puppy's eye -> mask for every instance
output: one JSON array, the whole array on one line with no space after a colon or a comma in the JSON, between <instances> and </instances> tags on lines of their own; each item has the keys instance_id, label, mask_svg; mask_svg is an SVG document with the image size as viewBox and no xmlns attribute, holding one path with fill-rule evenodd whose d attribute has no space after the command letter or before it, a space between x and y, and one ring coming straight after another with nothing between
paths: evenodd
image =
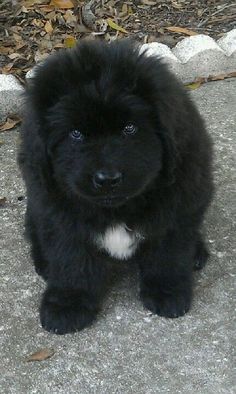
<instances>
[{"instance_id":1,"label":"puppy's eye","mask_svg":"<svg viewBox=\"0 0 236 394\"><path fill-rule=\"evenodd\" d=\"M84 140L84 136L83 135L78 129L75 129L70 132L70 136L75 140L82 141Z\"/></svg>"},{"instance_id":2,"label":"puppy's eye","mask_svg":"<svg viewBox=\"0 0 236 394\"><path fill-rule=\"evenodd\" d=\"M130 123L129 123L124 127L123 132L124 134L128 135L132 135L136 133L137 132L137 128L134 124Z\"/></svg>"}]
</instances>

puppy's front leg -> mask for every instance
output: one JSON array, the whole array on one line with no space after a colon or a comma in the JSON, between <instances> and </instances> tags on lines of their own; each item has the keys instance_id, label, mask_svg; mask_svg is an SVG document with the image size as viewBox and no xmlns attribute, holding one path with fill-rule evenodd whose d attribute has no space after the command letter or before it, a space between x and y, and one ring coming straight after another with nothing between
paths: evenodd
<instances>
[{"instance_id":1,"label":"puppy's front leg","mask_svg":"<svg viewBox=\"0 0 236 394\"><path fill-rule=\"evenodd\" d=\"M144 306L153 312L161 316L172 318L178 317L183 315L189 310L192 296L192 273L194 261L195 241L188 236L180 235L176 232L172 232L160 243L155 242L144 245L144 252L141 257L140 268L141 289L140 294Z\"/></svg>"},{"instance_id":2,"label":"puppy's front leg","mask_svg":"<svg viewBox=\"0 0 236 394\"><path fill-rule=\"evenodd\" d=\"M99 256L93 257L92 251L88 252L81 244L72 254L72 250L68 250L61 254L61 260L56 261L56 255L54 260L50 262L49 279L48 277L47 288L43 296L40 311L40 317L43 328L51 332L58 334L64 334L80 330L91 324L96 317L98 310L99 302L103 291L105 278L105 268L103 261L99 261Z\"/></svg>"}]
</instances>

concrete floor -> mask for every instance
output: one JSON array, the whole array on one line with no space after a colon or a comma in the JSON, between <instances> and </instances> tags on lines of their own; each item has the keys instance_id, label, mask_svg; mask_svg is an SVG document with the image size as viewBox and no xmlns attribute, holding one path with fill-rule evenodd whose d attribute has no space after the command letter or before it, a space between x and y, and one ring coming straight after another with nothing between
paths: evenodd
<instances>
[{"instance_id":1,"label":"concrete floor","mask_svg":"<svg viewBox=\"0 0 236 394\"><path fill-rule=\"evenodd\" d=\"M0 146L1 162L0 173L1 197L5 196L8 200L0 209L1 222L0 235L1 256L0 325L1 356L0 361L0 390L2 394L48 393L53 394L122 393L149 394L153 393L210 394L236 394L235 345L235 330L236 326L235 311L235 258L236 246L235 237L236 197L235 193L236 175L235 157L236 147L236 79L207 83L191 93L207 123L208 128L215 141L215 176L217 187L215 199L209 211L205 225L212 257L205 269L195 275L196 281L195 296L191 311L182 318L170 320L151 315L142 305L138 298L138 291L135 271L122 276L112 289L105 303L103 310L96 323L90 328L72 335L58 336L45 332L39 324L38 305L45 284L35 273L30 260L29 247L23 236L23 221L26 201L18 201L18 197L24 195L24 189L20 175L15 162L18 134L16 130L6 132L0 135L0 140L4 143ZM40 362L26 363L24 357L46 346L55 349L55 355L50 359Z\"/></svg>"}]
</instances>

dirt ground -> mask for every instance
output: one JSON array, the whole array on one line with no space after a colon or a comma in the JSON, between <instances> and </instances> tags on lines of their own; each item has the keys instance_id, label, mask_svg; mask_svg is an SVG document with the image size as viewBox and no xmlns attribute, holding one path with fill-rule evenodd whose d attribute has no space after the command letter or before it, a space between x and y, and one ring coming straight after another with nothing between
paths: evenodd
<instances>
[{"instance_id":1,"label":"dirt ground","mask_svg":"<svg viewBox=\"0 0 236 394\"><path fill-rule=\"evenodd\" d=\"M79 1L75 0L2 0L0 4L0 73L14 73L23 83L25 74L34 64L43 59L51 52L62 47L73 47L77 41L83 38L112 40L131 36L144 43L155 41L160 42L172 47L180 40L188 36L201 33L209 35L214 38L218 38L236 26L236 4L229 0L169 0L165 1L159 0L138 0L132 1L102 0Z\"/></svg>"}]
</instances>

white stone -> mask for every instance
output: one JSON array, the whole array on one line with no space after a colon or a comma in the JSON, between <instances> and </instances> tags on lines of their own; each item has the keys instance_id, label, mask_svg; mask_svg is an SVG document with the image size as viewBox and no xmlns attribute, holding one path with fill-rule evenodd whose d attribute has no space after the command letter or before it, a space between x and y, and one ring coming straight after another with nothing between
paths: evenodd
<instances>
[{"instance_id":1,"label":"white stone","mask_svg":"<svg viewBox=\"0 0 236 394\"><path fill-rule=\"evenodd\" d=\"M182 63L182 67L179 77L185 83L194 81L196 78L214 76L235 71L235 62L233 58L228 56L220 46L211 38L205 35L197 35L185 39L178 43L174 49L173 47L173 52L179 59Z\"/></svg>"},{"instance_id":2,"label":"white stone","mask_svg":"<svg viewBox=\"0 0 236 394\"><path fill-rule=\"evenodd\" d=\"M234 29L232 30L224 35L224 36L217 41L218 45L224 50L228 57L229 56L236 55L236 29ZM235 65L235 70L236 68L236 63Z\"/></svg>"},{"instance_id":3,"label":"white stone","mask_svg":"<svg viewBox=\"0 0 236 394\"><path fill-rule=\"evenodd\" d=\"M160 58L165 58L175 62L179 63L179 61L168 46L160 43L154 42L147 44L143 44L141 48L141 52L143 52L145 49L148 56L156 56Z\"/></svg>"},{"instance_id":4,"label":"white stone","mask_svg":"<svg viewBox=\"0 0 236 394\"><path fill-rule=\"evenodd\" d=\"M149 56L155 56L160 59L161 59L162 62L167 64L169 69L178 77L182 74L182 67L181 63L172 52L170 48L166 45L159 43L155 42L147 44L142 44L140 52L142 53L145 49L146 51L146 55Z\"/></svg>"},{"instance_id":5,"label":"white stone","mask_svg":"<svg viewBox=\"0 0 236 394\"><path fill-rule=\"evenodd\" d=\"M10 74L0 74L0 92L11 91L13 90L22 92L23 89L16 77Z\"/></svg>"},{"instance_id":6,"label":"white stone","mask_svg":"<svg viewBox=\"0 0 236 394\"><path fill-rule=\"evenodd\" d=\"M213 51L216 56L220 54L224 55L223 51L216 43L211 37L201 34L200 35L192 36L184 39L177 44L172 50L176 57L184 64L190 60L197 55L205 53L205 56L213 55L212 54Z\"/></svg>"},{"instance_id":7,"label":"white stone","mask_svg":"<svg viewBox=\"0 0 236 394\"><path fill-rule=\"evenodd\" d=\"M17 113L21 112L22 107L23 97L22 93L24 92L24 88L23 87L16 78L12 75L0 74L0 119L4 119L9 113Z\"/></svg>"}]
</instances>

